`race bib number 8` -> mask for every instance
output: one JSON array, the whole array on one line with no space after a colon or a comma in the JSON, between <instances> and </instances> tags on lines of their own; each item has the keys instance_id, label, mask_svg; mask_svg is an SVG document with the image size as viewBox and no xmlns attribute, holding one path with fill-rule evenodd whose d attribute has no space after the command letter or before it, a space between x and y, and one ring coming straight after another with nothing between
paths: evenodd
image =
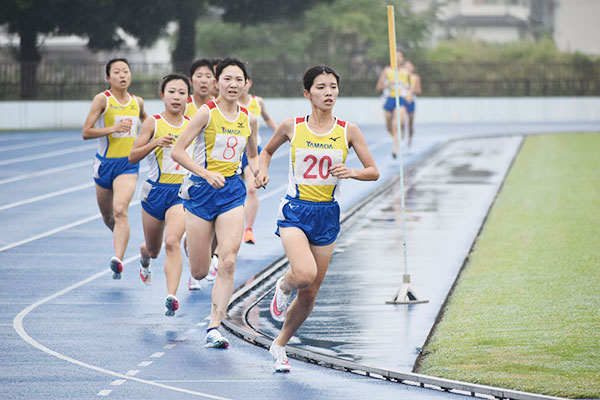
<instances>
[{"instance_id":1,"label":"race bib number 8","mask_svg":"<svg viewBox=\"0 0 600 400\"><path fill-rule=\"evenodd\" d=\"M129 116L115 115L114 120L114 125L117 125L126 120L130 121L131 123L130 129L127 131L121 131L112 133L112 138L120 138L135 137L137 132L137 128L138 118L134 116Z\"/></svg>"},{"instance_id":2,"label":"race bib number 8","mask_svg":"<svg viewBox=\"0 0 600 400\"><path fill-rule=\"evenodd\" d=\"M220 161L235 163L239 163L246 145L246 138L243 136L230 135L217 133L211 155L211 158Z\"/></svg>"},{"instance_id":3,"label":"race bib number 8","mask_svg":"<svg viewBox=\"0 0 600 400\"><path fill-rule=\"evenodd\" d=\"M343 152L339 149L310 149L303 148L295 150L295 174L297 183L305 185L337 185L338 179L329 172L329 168L334 165L343 163Z\"/></svg>"}]
</instances>

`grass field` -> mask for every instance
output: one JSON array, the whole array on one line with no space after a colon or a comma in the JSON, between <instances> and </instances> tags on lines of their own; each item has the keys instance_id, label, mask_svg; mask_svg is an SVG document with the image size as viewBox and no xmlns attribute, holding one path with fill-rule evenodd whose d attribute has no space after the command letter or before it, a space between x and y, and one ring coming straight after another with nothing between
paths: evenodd
<instances>
[{"instance_id":1,"label":"grass field","mask_svg":"<svg viewBox=\"0 0 600 400\"><path fill-rule=\"evenodd\" d=\"M600 134L561 134L528 137L525 141L489 215L484 227L446 307L442 318L424 349L418 373L537 393L574 398L600 398Z\"/></svg>"}]
</instances>

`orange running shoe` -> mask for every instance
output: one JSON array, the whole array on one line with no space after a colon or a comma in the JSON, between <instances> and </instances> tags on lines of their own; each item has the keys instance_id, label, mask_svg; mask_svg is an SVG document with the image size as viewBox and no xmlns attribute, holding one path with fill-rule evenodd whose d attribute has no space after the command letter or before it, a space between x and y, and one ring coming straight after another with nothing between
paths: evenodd
<instances>
[{"instance_id":1,"label":"orange running shoe","mask_svg":"<svg viewBox=\"0 0 600 400\"><path fill-rule=\"evenodd\" d=\"M246 228L245 233L244 231L243 241L246 243L251 244L255 244L256 242L255 238L253 234L252 228Z\"/></svg>"}]
</instances>

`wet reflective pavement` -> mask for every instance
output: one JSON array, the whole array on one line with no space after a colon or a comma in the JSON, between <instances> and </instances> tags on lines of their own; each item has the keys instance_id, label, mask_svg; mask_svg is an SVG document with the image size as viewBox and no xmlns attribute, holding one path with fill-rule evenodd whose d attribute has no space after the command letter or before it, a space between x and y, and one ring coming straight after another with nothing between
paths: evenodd
<instances>
[{"instance_id":1,"label":"wet reflective pavement","mask_svg":"<svg viewBox=\"0 0 600 400\"><path fill-rule=\"evenodd\" d=\"M413 287L419 298L429 302L420 304L388 304L401 285L404 272L402 238L400 187L397 180L345 221L326 277L313 312L289 344L304 350L341 358L364 365L392 371L411 371L444 302L522 142L521 136L451 141L405 172L407 261ZM269 338L276 337L281 326L269 317L269 304L275 279L288 268L285 264L230 310L231 322L253 334Z\"/></svg>"}]
</instances>

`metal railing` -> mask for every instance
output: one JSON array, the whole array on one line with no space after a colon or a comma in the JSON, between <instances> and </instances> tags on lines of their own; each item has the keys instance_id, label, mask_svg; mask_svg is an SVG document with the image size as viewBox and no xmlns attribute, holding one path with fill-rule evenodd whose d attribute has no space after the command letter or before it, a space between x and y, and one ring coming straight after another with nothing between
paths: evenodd
<instances>
[{"instance_id":1,"label":"metal railing","mask_svg":"<svg viewBox=\"0 0 600 400\"><path fill-rule=\"evenodd\" d=\"M522 96L600 96L600 62L562 63L423 63L416 66L421 77L423 91L422 96L433 97L499 97ZM67 100L90 99L97 93L107 88L103 64L46 63L36 64L0 62L0 100L20 100L25 99L48 100ZM301 80L305 66L286 62L268 63L264 62L247 65L254 82L253 91L265 97L299 97L302 92ZM333 66L342 75L340 87L343 96L376 96L375 84L383 65L363 64L356 67L342 66ZM158 85L162 76L172 71L170 64L131 64L133 75L130 91L146 98L158 98Z\"/></svg>"}]
</instances>

